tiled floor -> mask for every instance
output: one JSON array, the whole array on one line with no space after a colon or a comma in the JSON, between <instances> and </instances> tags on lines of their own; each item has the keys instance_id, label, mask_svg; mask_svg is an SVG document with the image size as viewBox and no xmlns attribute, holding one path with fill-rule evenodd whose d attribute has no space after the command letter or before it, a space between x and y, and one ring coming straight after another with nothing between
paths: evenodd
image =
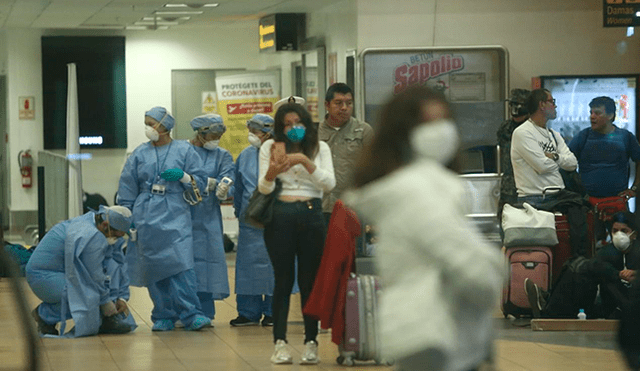
<instances>
[{"instance_id":1,"label":"tiled floor","mask_svg":"<svg viewBox=\"0 0 640 371\"><path fill-rule=\"evenodd\" d=\"M42 370L81 370L96 371L119 370L133 371L196 370L301 370L390 370L394 368L361 362L352 368L340 366L335 362L337 348L330 340L330 333L323 333L319 336L321 363L316 366L303 366L298 364L302 350L303 329L299 307L299 295L294 295L289 327L289 339L294 355L294 365L274 366L268 361L272 351L271 328L255 327L233 328L227 323L236 316L234 296L216 304L217 314L214 327L200 332L188 332L181 329L166 333L151 333L150 311L152 306L146 290L134 287L129 305L139 325L135 332L127 335L105 335L76 339L41 339L41 359ZM615 337L614 333L578 332L532 332L529 327L519 327L523 320L512 322L503 318L496 307L495 370L533 371L604 370L626 370L621 357L615 349ZM0 279L0 369L24 369L26 347L22 330L19 324L14 298L7 279ZM23 281L23 289L32 308L39 302ZM228 255L230 282L232 288L235 257L233 253Z\"/></svg>"}]
</instances>

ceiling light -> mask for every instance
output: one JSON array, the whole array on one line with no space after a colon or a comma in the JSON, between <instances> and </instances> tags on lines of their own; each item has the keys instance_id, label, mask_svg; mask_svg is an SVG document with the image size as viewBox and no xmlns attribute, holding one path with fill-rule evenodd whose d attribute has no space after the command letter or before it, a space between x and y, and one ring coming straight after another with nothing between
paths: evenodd
<instances>
[{"instance_id":1,"label":"ceiling light","mask_svg":"<svg viewBox=\"0 0 640 371\"><path fill-rule=\"evenodd\" d=\"M79 26L78 27L78 28L89 29L124 29L124 26L120 25L116 25L98 24L84 24Z\"/></svg>"},{"instance_id":2,"label":"ceiling light","mask_svg":"<svg viewBox=\"0 0 640 371\"><path fill-rule=\"evenodd\" d=\"M203 11L157 11L153 14L160 15L196 15L203 14Z\"/></svg>"},{"instance_id":3,"label":"ceiling light","mask_svg":"<svg viewBox=\"0 0 640 371\"><path fill-rule=\"evenodd\" d=\"M211 8L220 6L219 5L219 3L207 3L203 4L189 3L190 4L184 3L169 3L164 5L164 7L169 8L192 8L197 9L202 7L206 7Z\"/></svg>"},{"instance_id":4,"label":"ceiling light","mask_svg":"<svg viewBox=\"0 0 640 371\"><path fill-rule=\"evenodd\" d=\"M146 30L149 29L145 26L126 26L126 30Z\"/></svg>"},{"instance_id":5,"label":"ceiling light","mask_svg":"<svg viewBox=\"0 0 640 371\"><path fill-rule=\"evenodd\" d=\"M156 25L161 26L159 25L168 26L174 26L180 24L177 22L172 22L160 21L156 22L150 21L137 21L139 22L134 22L134 25L141 26L154 26Z\"/></svg>"}]
</instances>

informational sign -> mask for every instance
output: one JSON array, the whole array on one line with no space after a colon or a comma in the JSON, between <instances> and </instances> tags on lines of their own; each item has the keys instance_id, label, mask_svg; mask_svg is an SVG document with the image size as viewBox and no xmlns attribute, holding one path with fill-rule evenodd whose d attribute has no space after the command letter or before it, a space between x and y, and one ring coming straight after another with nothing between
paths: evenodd
<instances>
[{"instance_id":1,"label":"informational sign","mask_svg":"<svg viewBox=\"0 0 640 371\"><path fill-rule=\"evenodd\" d=\"M279 93L280 89L278 72L264 72L220 77L216 78L217 105L218 113L222 116L227 129L220 142L220 146L230 151L235 160L243 149L248 147L246 121L256 114L261 113L273 116L274 112L273 106L280 98Z\"/></svg>"},{"instance_id":2,"label":"informational sign","mask_svg":"<svg viewBox=\"0 0 640 371\"><path fill-rule=\"evenodd\" d=\"M337 52L333 52L328 54L327 70L329 85L331 85L337 82L338 76L337 78L338 73L337 68Z\"/></svg>"},{"instance_id":3,"label":"informational sign","mask_svg":"<svg viewBox=\"0 0 640 371\"><path fill-rule=\"evenodd\" d=\"M205 114L213 114L217 113L217 99L216 92L212 91L208 91L210 92L202 92L202 113Z\"/></svg>"},{"instance_id":4,"label":"informational sign","mask_svg":"<svg viewBox=\"0 0 640 371\"><path fill-rule=\"evenodd\" d=\"M640 26L640 17L638 16L640 13L640 0L603 0L603 27L633 27Z\"/></svg>"},{"instance_id":5,"label":"informational sign","mask_svg":"<svg viewBox=\"0 0 640 371\"><path fill-rule=\"evenodd\" d=\"M361 56L364 75L363 82L364 120L375 127L380 107L394 96L401 93L413 85L423 85L442 93L451 104L456 120L459 125L463 149L481 145L494 145L497 140L495 134L500 124L504 121L506 113L505 104L508 89L507 72L507 53L504 48L497 46L479 46L473 47L429 48L374 48L364 50Z\"/></svg>"},{"instance_id":6,"label":"informational sign","mask_svg":"<svg viewBox=\"0 0 640 371\"><path fill-rule=\"evenodd\" d=\"M318 83L318 72L316 67L307 67L306 70L306 108L310 114L313 122L319 122L319 115L318 104L319 100Z\"/></svg>"},{"instance_id":7,"label":"informational sign","mask_svg":"<svg viewBox=\"0 0 640 371\"><path fill-rule=\"evenodd\" d=\"M20 96L19 99L19 120L35 120L35 104L33 96Z\"/></svg>"}]
</instances>

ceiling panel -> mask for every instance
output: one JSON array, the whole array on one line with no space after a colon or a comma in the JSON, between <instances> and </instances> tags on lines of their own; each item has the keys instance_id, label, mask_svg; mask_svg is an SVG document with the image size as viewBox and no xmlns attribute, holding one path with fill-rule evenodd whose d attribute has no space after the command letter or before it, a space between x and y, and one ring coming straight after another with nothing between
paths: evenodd
<instances>
[{"instance_id":1,"label":"ceiling panel","mask_svg":"<svg viewBox=\"0 0 640 371\"><path fill-rule=\"evenodd\" d=\"M72 29L78 27L101 27L105 25L131 25L144 17L153 15L155 11L182 10L183 8L176 9L164 8L164 3L177 3L181 0L0 0L0 28L11 27L54 28ZM308 13L333 4L350 0L182 0L190 4L201 4L215 2L221 4L214 8L196 7L196 9L187 8L183 10L193 10L204 11L199 15L193 15L191 19L175 27L186 27L193 28L210 26L214 22L230 22L255 20L265 15L281 12L287 12Z\"/></svg>"}]
</instances>

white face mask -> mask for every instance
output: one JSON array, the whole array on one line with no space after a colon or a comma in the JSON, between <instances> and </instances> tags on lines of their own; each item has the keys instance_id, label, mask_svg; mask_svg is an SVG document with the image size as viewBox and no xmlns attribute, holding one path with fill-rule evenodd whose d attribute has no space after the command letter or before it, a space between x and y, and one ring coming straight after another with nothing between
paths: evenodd
<instances>
[{"instance_id":1,"label":"white face mask","mask_svg":"<svg viewBox=\"0 0 640 371\"><path fill-rule=\"evenodd\" d=\"M117 242L118 238L116 237L107 237L107 242L109 245L113 245Z\"/></svg>"},{"instance_id":2,"label":"white face mask","mask_svg":"<svg viewBox=\"0 0 640 371\"><path fill-rule=\"evenodd\" d=\"M159 140L159 132L154 128L150 126L146 125L145 128L145 134L148 139L153 142L155 142Z\"/></svg>"},{"instance_id":3,"label":"white face mask","mask_svg":"<svg viewBox=\"0 0 640 371\"><path fill-rule=\"evenodd\" d=\"M203 148L204 148L210 151L215 149L218 147L220 140L210 140L212 141L208 141L203 144Z\"/></svg>"},{"instance_id":4,"label":"white face mask","mask_svg":"<svg viewBox=\"0 0 640 371\"><path fill-rule=\"evenodd\" d=\"M248 140L251 145L259 149L262 143L262 142L258 136L250 132L248 134Z\"/></svg>"},{"instance_id":5,"label":"white face mask","mask_svg":"<svg viewBox=\"0 0 640 371\"><path fill-rule=\"evenodd\" d=\"M612 240L614 245L619 251L623 252L627 251L630 245L630 236L625 233L621 231L620 231L613 233Z\"/></svg>"},{"instance_id":6,"label":"white face mask","mask_svg":"<svg viewBox=\"0 0 640 371\"><path fill-rule=\"evenodd\" d=\"M425 123L418 126L411 131L409 140L412 149L418 156L430 158L435 160L442 164L448 164L457 152L459 144L459 136L457 128L453 121L446 119L442 119L437 121Z\"/></svg>"}]
</instances>

